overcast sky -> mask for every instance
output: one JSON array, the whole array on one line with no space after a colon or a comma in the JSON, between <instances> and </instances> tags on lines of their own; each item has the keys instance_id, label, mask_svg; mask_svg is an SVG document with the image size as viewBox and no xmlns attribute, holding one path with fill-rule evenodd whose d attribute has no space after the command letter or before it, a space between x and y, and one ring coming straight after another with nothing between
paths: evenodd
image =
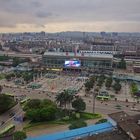
<instances>
[{"instance_id":1,"label":"overcast sky","mask_svg":"<svg viewBox=\"0 0 140 140\"><path fill-rule=\"evenodd\" d=\"M140 0L0 0L0 32L16 32L39 31L54 32L65 31L111 31L134 32L140 32Z\"/></svg>"}]
</instances>

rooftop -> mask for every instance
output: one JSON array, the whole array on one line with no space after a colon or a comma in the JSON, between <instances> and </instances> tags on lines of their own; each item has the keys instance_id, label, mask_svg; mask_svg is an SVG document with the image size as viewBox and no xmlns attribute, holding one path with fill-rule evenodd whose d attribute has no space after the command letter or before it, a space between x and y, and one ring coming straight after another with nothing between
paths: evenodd
<instances>
[{"instance_id":1,"label":"rooftop","mask_svg":"<svg viewBox=\"0 0 140 140\"><path fill-rule=\"evenodd\" d=\"M118 112L117 112L110 114L109 113L109 117L111 117L115 122L119 123L124 121L125 119L125 121L128 120L132 119L128 114L122 111Z\"/></svg>"},{"instance_id":2,"label":"rooftop","mask_svg":"<svg viewBox=\"0 0 140 140\"><path fill-rule=\"evenodd\" d=\"M108 132L95 135L91 136L90 136L86 138L80 139L83 140L127 140L128 138L127 134L126 136L125 133L121 132L117 130L116 131Z\"/></svg>"},{"instance_id":3,"label":"rooftop","mask_svg":"<svg viewBox=\"0 0 140 140\"><path fill-rule=\"evenodd\" d=\"M76 53L76 54L73 52L47 52L47 50L44 54L45 57L45 55L48 56L66 56L81 57L87 57L100 58L104 58L113 59L113 55L112 54L98 53Z\"/></svg>"},{"instance_id":4,"label":"rooftop","mask_svg":"<svg viewBox=\"0 0 140 140\"><path fill-rule=\"evenodd\" d=\"M140 137L140 128L135 121L133 117L130 116L123 111L120 112L109 114L109 117L113 119L117 124L119 128L120 128L133 139L137 138L138 140Z\"/></svg>"}]
</instances>

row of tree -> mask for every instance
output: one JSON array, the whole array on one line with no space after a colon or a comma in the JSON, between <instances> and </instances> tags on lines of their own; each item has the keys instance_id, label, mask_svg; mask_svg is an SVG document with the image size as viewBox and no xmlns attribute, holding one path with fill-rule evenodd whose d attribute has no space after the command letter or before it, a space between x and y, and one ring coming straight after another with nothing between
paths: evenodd
<instances>
[{"instance_id":1,"label":"row of tree","mask_svg":"<svg viewBox=\"0 0 140 140\"><path fill-rule=\"evenodd\" d=\"M14 78L23 78L24 81L28 82L33 80L34 73L32 72L14 72L12 73L6 74L5 77L7 81L8 79L8 81Z\"/></svg>"},{"instance_id":2,"label":"row of tree","mask_svg":"<svg viewBox=\"0 0 140 140\"><path fill-rule=\"evenodd\" d=\"M96 81L97 81L97 77L91 76L85 83L85 91L88 92L93 88Z\"/></svg>"},{"instance_id":3,"label":"row of tree","mask_svg":"<svg viewBox=\"0 0 140 140\"><path fill-rule=\"evenodd\" d=\"M86 105L82 98L81 98L77 96L76 96L70 92L68 91L70 90L64 90L64 91L58 94L57 94L56 98L56 102L58 103L61 108L63 105L65 110L67 108L69 111L71 108L71 104L72 106L77 112L84 111L86 107Z\"/></svg>"},{"instance_id":4,"label":"row of tree","mask_svg":"<svg viewBox=\"0 0 140 140\"><path fill-rule=\"evenodd\" d=\"M96 77L95 76L91 76L85 83L85 88L86 92L89 92L95 85L95 83L97 87L101 88L103 85L105 81L105 85L107 89L110 89L112 87L115 91L117 94L121 89L121 85L120 80L116 79L113 83L113 81L112 77L106 77L103 75Z\"/></svg>"}]
</instances>

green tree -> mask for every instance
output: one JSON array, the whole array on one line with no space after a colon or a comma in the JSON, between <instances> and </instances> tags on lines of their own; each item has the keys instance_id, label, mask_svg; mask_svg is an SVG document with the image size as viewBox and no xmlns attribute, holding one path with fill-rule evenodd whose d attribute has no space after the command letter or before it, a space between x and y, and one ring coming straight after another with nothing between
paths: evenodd
<instances>
[{"instance_id":1,"label":"green tree","mask_svg":"<svg viewBox=\"0 0 140 140\"><path fill-rule=\"evenodd\" d=\"M33 99L35 100L32 100L28 102L27 103L25 106L26 116L28 119L34 122L47 121L54 120L56 115L55 115L57 111L57 107L55 103L47 99L43 100Z\"/></svg>"},{"instance_id":2,"label":"green tree","mask_svg":"<svg viewBox=\"0 0 140 140\"><path fill-rule=\"evenodd\" d=\"M4 94L0 94L0 113L2 113L6 111L12 107L15 103L14 98L11 97Z\"/></svg>"},{"instance_id":3,"label":"green tree","mask_svg":"<svg viewBox=\"0 0 140 140\"><path fill-rule=\"evenodd\" d=\"M81 120L74 122L72 122L69 127L70 130L80 128L88 126L87 125L87 123Z\"/></svg>"},{"instance_id":4,"label":"green tree","mask_svg":"<svg viewBox=\"0 0 140 140\"><path fill-rule=\"evenodd\" d=\"M52 106L48 106L50 107L45 108L47 107L42 108L40 111L41 120L44 121L44 120L48 121L53 120L55 119L55 115L57 110L56 107Z\"/></svg>"},{"instance_id":5,"label":"green tree","mask_svg":"<svg viewBox=\"0 0 140 140\"><path fill-rule=\"evenodd\" d=\"M125 62L124 58L122 58L118 65L118 68L122 69L126 69L126 60Z\"/></svg>"},{"instance_id":6,"label":"green tree","mask_svg":"<svg viewBox=\"0 0 140 140\"><path fill-rule=\"evenodd\" d=\"M16 131L13 135L13 140L23 140L27 138L26 133L22 131Z\"/></svg>"},{"instance_id":7,"label":"green tree","mask_svg":"<svg viewBox=\"0 0 140 140\"><path fill-rule=\"evenodd\" d=\"M84 111L86 108L86 104L83 100L82 98L77 98L72 102L72 106L77 112Z\"/></svg>"},{"instance_id":8,"label":"green tree","mask_svg":"<svg viewBox=\"0 0 140 140\"><path fill-rule=\"evenodd\" d=\"M8 80L8 81L12 79L14 76L15 78L15 74L14 73L10 73L5 75L6 80Z\"/></svg>"},{"instance_id":9,"label":"green tree","mask_svg":"<svg viewBox=\"0 0 140 140\"><path fill-rule=\"evenodd\" d=\"M70 111L70 107L72 102L74 98L74 94L70 91L68 90L64 90L65 95L66 103L68 106L69 111ZM75 93L74 90L73 92Z\"/></svg>"},{"instance_id":10,"label":"green tree","mask_svg":"<svg viewBox=\"0 0 140 140\"><path fill-rule=\"evenodd\" d=\"M117 92L121 90L121 84L119 82L115 82L113 86L114 89L116 93L119 93Z\"/></svg>"},{"instance_id":11,"label":"green tree","mask_svg":"<svg viewBox=\"0 0 140 140\"><path fill-rule=\"evenodd\" d=\"M70 90L64 90L63 92L59 93L56 97L56 102L60 104L60 106L64 105L66 109L66 107L67 104L71 104L71 103L74 97L75 96L68 91Z\"/></svg>"},{"instance_id":12,"label":"green tree","mask_svg":"<svg viewBox=\"0 0 140 140\"><path fill-rule=\"evenodd\" d=\"M65 111L65 115L68 113L69 113L70 116L70 110L71 104L74 98L74 95L71 91L67 90L62 91L64 92L59 93L56 97L56 102L59 103L60 106L62 107L64 104ZM66 109L68 109L68 112L67 111ZM75 94L75 91L74 92Z\"/></svg>"},{"instance_id":13,"label":"green tree","mask_svg":"<svg viewBox=\"0 0 140 140\"><path fill-rule=\"evenodd\" d=\"M103 76L102 74L98 79L98 81L97 86L101 87L103 85L105 78L104 74Z\"/></svg>"},{"instance_id":14,"label":"green tree","mask_svg":"<svg viewBox=\"0 0 140 140\"><path fill-rule=\"evenodd\" d=\"M15 67L20 63L20 59L16 57L14 57L13 60L13 66Z\"/></svg>"},{"instance_id":15,"label":"green tree","mask_svg":"<svg viewBox=\"0 0 140 140\"><path fill-rule=\"evenodd\" d=\"M32 80L33 78L33 73L26 72L22 74L22 79L23 77L24 81L28 82Z\"/></svg>"},{"instance_id":16,"label":"green tree","mask_svg":"<svg viewBox=\"0 0 140 140\"><path fill-rule=\"evenodd\" d=\"M108 121L107 119L102 119L98 120L95 124L97 124L104 123Z\"/></svg>"},{"instance_id":17,"label":"green tree","mask_svg":"<svg viewBox=\"0 0 140 140\"><path fill-rule=\"evenodd\" d=\"M92 105L93 113L95 113L95 105L96 97L99 91L99 88L97 87L95 87L94 91L91 91L92 97L92 101L93 99Z\"/></svg>"},{"instance_id":18,"label":"green tree","mask_svg":"<svg viewBox=\"0 0 140 140\"><path fill-rule=\"evenodd\" d=\"M28 109L26 112L26 117L30 120L34 122L40 122L41 121L40 110L42 109Z\"/></svg>"},{"instance_id":19,"label":"green tree","mask_svg":"<svg viewBox=\"0 0 140 140\"><path fill-rule=\"evenodd\" d=\"M41 101L38 99L31 99L33 100L29 100L25 106L26 109L35 109L40 107Z\"/></svg>"},{"instance_id":20,"label":"green tree","mask_svg":"<svg viewBox=\"0 0 140 140\"><path fill-rule=\"evenodd\" d=\"M131 86L131 91L132 95L136 96L134 95L139 91L138 87L136 83L132 83Z\"/></svg>"},{"instance_id":21,"label":"green tree","mask_svg":"<svg viewBox=\"0 0 140 140\"><path fill-rule=\"evenodd\" d=\"M92 85L94 85L96 81L96 77L95 76L91 76L89 80L92 81L90 82L94 84Z\"/></svg>"},{"instance_id":22,"label":"green tree","mask_svg":"<svg viewBox=\"0 0 140 140\"><path fill-rule=\"evenodd\" d=\"M87 82L86 80L85 86L85 90L88 92L92 89L94 85L93 84L89 79Z\"/></svg>"},{"instance_id":23,"label":"green tree","mask_svg":"<svg viewBox=\"0 0 140 140\"><path fill-rule=\"evenodd\" d=\"M15 74L17 78L18 78L22 77L22 73L20 72L16 72Z\"/></svg>"},{"instance_id":24,"label":"green tree","mask_svg":"<svg viewBox=\"0 0 140 140\"><path fill-rule=\"evenodd\" d=\"M66 104L65 101L65 97L64 99L65 93L63 92L59 93L56 95L56 102L59 103L60 108L61 107Z\"/></svg>"},{"instance_id":25,"label":"green tree","mask_svg":"<svg viewBox=\"0 0 140 140\"><path fill-rule=\"evenodd\" d=\"M46 107L52 106L56 107L56 104L52 101L48 99L45 99L41 102L40 107L42 108L48 106Z\"/></svg>"},{"instance_id":26,"label":"green tree","mask_svg":"<svg viewBox=\"0 0 140 140\"><path fill-rule=\"evenodd\" d=\"M108 88L109 89L112 85L112 77L110 77L106 79L106 83L105 84L106 88Z\"/></svg>"}]
</instances>

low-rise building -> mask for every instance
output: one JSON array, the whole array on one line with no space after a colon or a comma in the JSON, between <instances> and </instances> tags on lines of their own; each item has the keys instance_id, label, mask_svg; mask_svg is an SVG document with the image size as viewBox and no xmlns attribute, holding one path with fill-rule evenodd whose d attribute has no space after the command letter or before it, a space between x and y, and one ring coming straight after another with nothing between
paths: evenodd
<instances>
[{"instance_id":1,"label":"low-rise building","mask_svg":"<svg viewBox=\"0 0 140 140\"><path fill-rule=\"evenodd\" d=\"M125 133L127 136L128 134L129 139L134 140L140 140L140 126L135 122L134 118L130 116L126 113L123 111L119 112L110 114L109 115L111 121L117 124L118 129L119 129Z\"/></svg>"},{"instance_id":2,"label":"low-rise building","mask_svg":"<svg viewBox=\"0 0 140 140\"><path fill-rule=\"evenodd\" d=\"M79 70L91 68L91 69L104 70L112 70L113 55L111 54L95 53L84 53L62 52L45 52L43 56L43 65L47 67L48 68L55 68L72 69L79 69ZM77 60L79 63L79 65L73 67L67 67L65 64L66 61L70 61L71 60Z\"/></svg>"}]
</instances>

